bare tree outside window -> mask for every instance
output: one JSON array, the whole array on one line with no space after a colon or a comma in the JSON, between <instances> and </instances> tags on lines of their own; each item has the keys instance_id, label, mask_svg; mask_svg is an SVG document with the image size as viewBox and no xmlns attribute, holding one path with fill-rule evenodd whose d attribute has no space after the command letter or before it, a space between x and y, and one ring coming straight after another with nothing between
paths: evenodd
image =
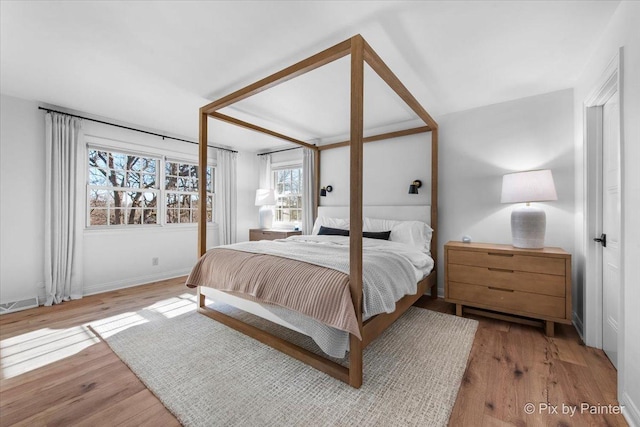
<instances>
[{"instance_id":1,"label":"bare tree outside window","mask_svg":"<svg viewBox=\"0 0 640 427\"><path fill-rule=\"evenodd\" d=\"M156 225L161 223L163 212L164 216L163 224L172 224L197 223L199 214L199 197L198 193L199 167L194 163L167 160L136 154L91 148L88 151L88 171L89 175L87 191L88 209L88 223L89 227L139 225ZM207 211L207 222L213 221L214 167L207 167L206 175L207 195L206 199ZM165 178L163 187L160 179ZM164 202L164 213L161 207Z\"/></svg>"},{"instance_id":2,"label":"bare tree outside window","mask_svg":"<svg viewBox=\"0 0 640 427\"><path fill-rule=\"evenodd\" d=\"M159 193L158 188L158 167L159 159L115 152L90 149L88 154L89 170L88 200L89 206L89 226L148 224L158 224L157 209Z\"/></svg>"},{"instance_id":3,"label":"bare tree outside window","mask_svg":"<svg viewBox=\"0 0 640 427\"><path fill-rule=\"evenodd\" d=\"M199 168L196 164L180 162L165 161L166 218L167 224L184 223L197 223L199 215L198 207L199 205L198 182L199 178ZM207 222L212 222L213 197L214 181L214 171L212 167L207 167L207 196L206 200L207 210Z\"/></svg>"}]
</instances>

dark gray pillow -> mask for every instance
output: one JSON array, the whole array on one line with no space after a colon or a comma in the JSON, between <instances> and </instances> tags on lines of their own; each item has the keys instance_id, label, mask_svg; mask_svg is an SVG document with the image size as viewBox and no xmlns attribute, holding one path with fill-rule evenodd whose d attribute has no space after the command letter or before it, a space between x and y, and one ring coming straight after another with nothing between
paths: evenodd
<instances>
[{"instance_id":1,"label":"dark gray pillow","mask_svg":"<svg viewBox=\"0 0 640 427\"><path fill-rule=\"evenodd\" d=\"M346 230L333 228L321 226L318 235L332 235L349 236L349 230Z\"/></svg>"},{"instance_id":2,"label":"dark gray pillow","mask_svg":"<svg viewBox=\"0 0 640 427\"><path fill-rule=\"evenodd\" d=\"M349 236L349 230L345 230L321 226L318 235L332 235ZM381 232L363 232L363 237L384 240L389 240L391 231L385 231Z\"/></svg>"},{"instance_id":3,"label":"dark gray pillow","mask_svg":"<svg viewBox=\"0 0 640 427\"><path fill-rule=\"evenodd\" d=\"M363 237L384 240L389 240L391 231L373 232L365 232L367 231L363 232Z\"/></svg>"}]
</instances>

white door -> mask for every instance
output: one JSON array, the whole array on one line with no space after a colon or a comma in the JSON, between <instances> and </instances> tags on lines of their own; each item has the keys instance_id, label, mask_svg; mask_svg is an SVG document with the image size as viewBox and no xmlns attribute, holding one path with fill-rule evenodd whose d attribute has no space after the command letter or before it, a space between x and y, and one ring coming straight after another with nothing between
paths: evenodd
<instances>
[{"instance_id":1,"label":"white door","mask_svg":"<svg viewBox=\"0 0 640 427\"><path fill-rule=\"evenodd\" d=\"M620 314L620 239L621 203L620 180L620 133L619 96L617 90L604 105L602 110L603 130L603 156L602 160L603 174L602 198L603 204L602 230L606 237L606 245L602 247L603 297L603 338L603 349L613 364L617 369L618 349L618 325Z\"/></svg>"}]
</instances>

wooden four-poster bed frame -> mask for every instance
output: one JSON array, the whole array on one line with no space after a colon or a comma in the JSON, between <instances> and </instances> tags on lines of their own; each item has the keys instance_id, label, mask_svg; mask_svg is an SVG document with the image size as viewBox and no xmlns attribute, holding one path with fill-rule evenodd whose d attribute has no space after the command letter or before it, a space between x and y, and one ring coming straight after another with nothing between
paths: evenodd
<instances>
[{"instance_id":1,"label":"wooden four-poster bed frame","mask_svg":"<svg viewBox=\"0 0 640 427\"><path fill-rule=\"evenodd\" d=\"M357 388L361 387L363 375L363 349L377 337L424 294L430 287L432 299L437 297L436 267L437 245L437 223L438 125L383 61L359 34L351 38L202 107L199 112L199 168L204 171L207 165L208 117L213 118L282 139L316 151L315 162L315 193L319 195L320 151L345 146L350 146L350 268L349 275L350 291L362 340L351 334L349 338L349 364L348 368L232 317L206 307L205 298L198 285L198 302L199 312L281 351ZM362 316L363 284L362 278L363 184L363 143L404 136L431 131L431 226L434 230L430 245L434 266L430 274L419 282L417 294L408 295L397 301L395 312L379 314L364 322ZM347 55L351 56L350 81L350 140L322 146L316 146L220 113L218 110L341 58ZM363 136L364 65L365 61L424 122L424 126L366 137ZM206 203L199 203L198 253L201 257L206 251ZM199 184L199 200L206 200L206 180L200 179ZM314 217L317 217L318 196L314 200Z\"/></svg>"}]
</instances>

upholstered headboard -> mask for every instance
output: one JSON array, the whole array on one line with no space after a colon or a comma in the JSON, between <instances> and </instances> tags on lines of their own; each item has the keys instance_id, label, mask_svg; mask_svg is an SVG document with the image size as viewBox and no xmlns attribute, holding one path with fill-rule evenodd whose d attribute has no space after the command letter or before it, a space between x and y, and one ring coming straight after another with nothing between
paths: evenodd
<instances>
[{"instance_id":1,"label":"upholstered headboard","mask_svg":"<svg viewBox=\"0 0 640 427\"><path fill-rule=\"evenodd\" d=\"M365 217L380 219L400 220L404 221L409 220L416 220L424 222L431 225L431 205L412 205L390 206L387 205L377 206L364 205L363 208L363 213ZM349 218L349 206L318 206L318 216L338 218Z\"/></svg>"}]
</instances>

